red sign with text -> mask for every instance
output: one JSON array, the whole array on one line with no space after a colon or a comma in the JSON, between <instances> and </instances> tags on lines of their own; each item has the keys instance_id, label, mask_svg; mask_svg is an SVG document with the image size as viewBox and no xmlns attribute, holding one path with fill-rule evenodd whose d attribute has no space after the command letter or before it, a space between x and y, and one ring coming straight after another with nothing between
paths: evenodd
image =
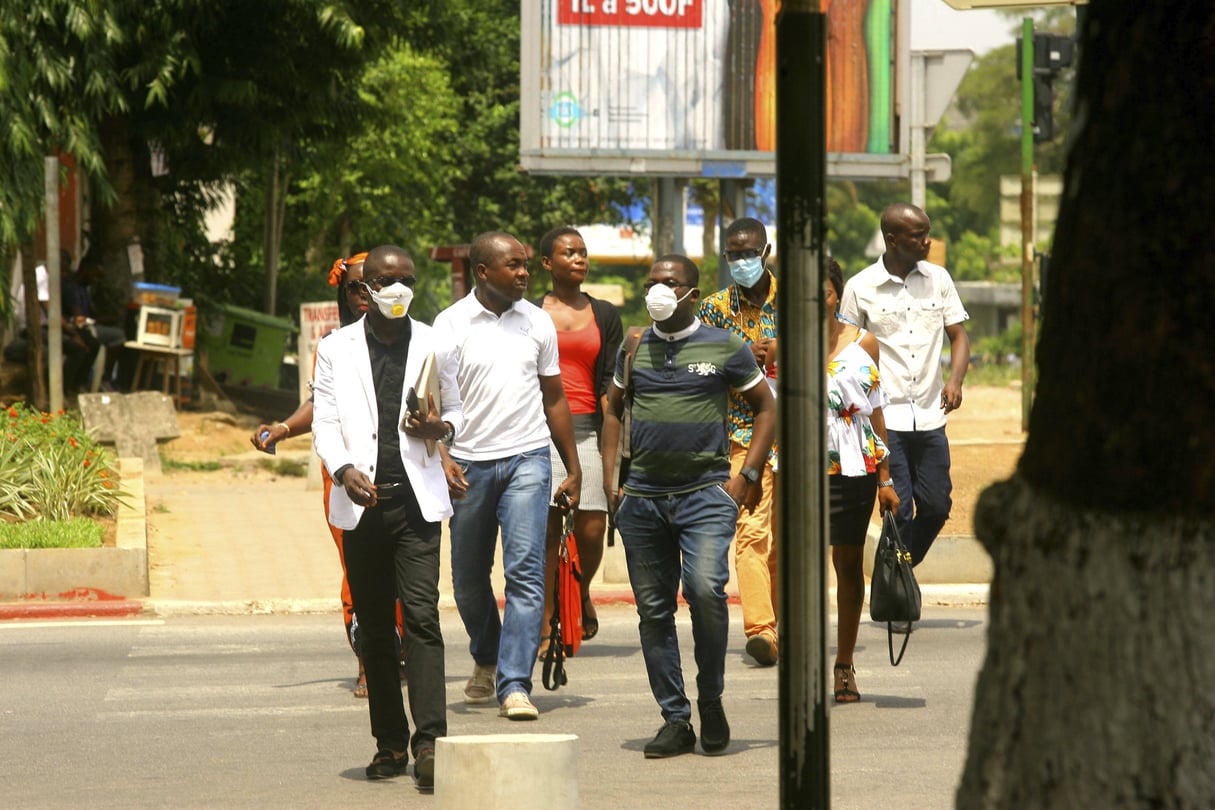
<instances>
[{"instance_id":1,"label":"red sign with text","mask_svg":"<svg viewBox=\"0 0 1215 810\"><path fill-rule=\"evenodd\" d=\"M705 0L560 0L557 21L560 25L580 25L699 29L702 25L702 5Z\"/></svg>"}]
</instances>

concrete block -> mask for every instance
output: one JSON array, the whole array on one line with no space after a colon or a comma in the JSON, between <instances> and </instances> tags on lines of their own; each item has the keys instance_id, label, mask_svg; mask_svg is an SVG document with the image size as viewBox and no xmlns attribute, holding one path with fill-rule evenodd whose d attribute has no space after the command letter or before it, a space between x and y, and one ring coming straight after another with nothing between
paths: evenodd
<instances>
[{"instance_id":1,"label":"concrete block","mask_svg":"<svg viewBox=\"0 0 1215 810\"><path fill-rule=\"evenodd\" d=\"M436 740L435 799L439 810L465 810L469 808L492 808L496 810L533 810L538 807L553 807L574 810L578 807L577 736L570 734L496 734L442 737Z\"/></svg>"},{"instance_id":2,"label":"concrete block","mask_svg":"<svg viewBox=\"0 0 1215 810\"><path fill-rule=\"evenodd\" d=\"M122 549L142 549L146 551L147 542L146 503L143 472L143 459L134 457L119 458L120 486L125 495L119 506L116 518L116 547Z\"/></svg>"},{"instance_id":3,"label":"concrete block","mask_svg":"<svg viewBox=\"0 0 1215 810\"><path fill-rule=\"evenodd\" d=\"M618 531L617 533L614 546L607 547L605 538L604 552L599 571L599 579L604 584L629 586L629 579L623 542Z\"/></svg>"},{"instance_id":4,"label":"concrete block","mask_svg":"<svg viewBox=\"0 0 1215 810\"><path fill-rule=\"evenodd\" d=\"M0 600L18 598L25 593L26 573L26 549L0 549Z\"/></svg>"},{"instance_id":5,"label":"concrete block","mask_svg":"<svg viewBox=\"0 0 1215 810\"><path fill-rule=\"evenodd\" d=\"M144 596L148 595L147 562L146 549L97 548L93 549L27 549L25 594L35 598L58 599L105 599Z\"/></svg>"},{"instance_id":6,"label":"concrete block","mask_svg":"<svg viewBox=\"0 0 1215 810\"><path fill-rule=\"evenodd\" d=\"M921 585L932 584L989 584L994 573L990 557L977 539L968 536L945 535L937 538L925 558L915 569L916 578ZM880 532L880 523L871 523L867 540L864 567L866 578L871 577L874 551Z\"/></svg>"},{"instance_id":7,"label":"concrete block","mask_svg":"<svg viewBox=\"0 0 1215 810\"><path fill-rule=\"evenodd\" d=\"M145 472L159 475L160 463L157 441L181 436L173 398L158 392L145 391L128 394L102 393L82 395L77 399L84 426L92 437L101 443L114 443L118 457L142 457Z\"/></svg>"}]
</instances>

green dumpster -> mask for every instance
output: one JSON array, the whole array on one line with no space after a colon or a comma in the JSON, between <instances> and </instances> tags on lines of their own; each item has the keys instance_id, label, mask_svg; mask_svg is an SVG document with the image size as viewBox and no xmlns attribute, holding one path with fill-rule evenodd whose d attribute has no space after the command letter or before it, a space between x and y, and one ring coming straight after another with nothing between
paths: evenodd
<instances>
[{"instance_id":1,"label":"green dumpster","mask_svg":"<svg viewBox=\"0 0 1215 810\"><path fill-rule=\"evenodd\" d=\"M279 374L288 339L295 327L291 322L249 309L228 305L221 305L201 311L197 334L197 351L200 355L205 351L207 370L221 384L250 387L278 388Z\"/></svg>"}]
</instances>

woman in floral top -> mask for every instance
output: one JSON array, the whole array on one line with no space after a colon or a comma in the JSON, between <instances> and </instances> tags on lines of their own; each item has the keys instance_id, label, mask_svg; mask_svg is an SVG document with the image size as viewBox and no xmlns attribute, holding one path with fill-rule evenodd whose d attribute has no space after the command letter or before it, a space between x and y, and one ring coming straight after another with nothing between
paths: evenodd
<instances>
[{"instance_id":1,"label":"woman in floral top","mask_svg":"<svg viewBox=\"0 0 1215 810\"><path fill-rule=\"evenodd\" d=\"M824 289L828 315L827 364L827 439L830 488L830 541L837 584L838 636L834 675L834 696L837 703L859 702L853 659L864 597L863 552L876 491L880 514L899 507L888 467L885 425L881 407L888 400L880 384L878 341L873 335L837 317L839 299L843 291L842 271L834 259L828 259L828 280Z\"/></svg>"}]
</instances>

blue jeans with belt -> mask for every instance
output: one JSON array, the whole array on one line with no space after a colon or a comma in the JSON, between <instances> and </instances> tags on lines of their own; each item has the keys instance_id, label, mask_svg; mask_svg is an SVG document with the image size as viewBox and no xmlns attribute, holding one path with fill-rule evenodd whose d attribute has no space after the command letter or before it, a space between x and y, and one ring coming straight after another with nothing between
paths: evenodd
<instances>
[{"instance_id":1,"label":"blue jeans with belt","mask_svg":"<svg viewBox=\"0 0 1215 810\"><path fill-rule=\"evenodd\" d=\"M900 536L912 556L913 567L922 561L948 519L951 507L950 450L944 427L938 429L919 431L887 431L887 444L890 451L890 474L901 503L895 518Z\"/></svg>"},{"instance_id":2,"label":"blue jeans with belt","mask_svg":"<svg viewBox=\"0 0 1215 810\"><path fill-rule=\"evenodd\" d=\"M532 674L542 634L545 576L545 546L551 473L548 445L510 457L481 462L452 457L461 466L468 484L467 496L453 501L454 514L450 521L454 597L470 640L470 652L477 665L497 665L497 695L500 702L512 691L532 691ZM500 618L490 578L500 525L505 581L505 609Z\"/></svg>"},{"instance_id":3,"label":"blue jeans with belt","mask_svg":"<svg viewBox=\"0 0 1215 810\"><path fill-rule=\"evenodd\" d=\"M724 587L729 578L728 557L740 507L718 483L689 493L651 497L624 495L614 518L623 542L631 585L636 599L641 644L651 689L666 721L690 721L691 707L685 691L675 620L677 594L681 580L691 616L699 700L719 698L724 691L724 670L729 628L729 615Z\"/></svg>"}]
</instances>

